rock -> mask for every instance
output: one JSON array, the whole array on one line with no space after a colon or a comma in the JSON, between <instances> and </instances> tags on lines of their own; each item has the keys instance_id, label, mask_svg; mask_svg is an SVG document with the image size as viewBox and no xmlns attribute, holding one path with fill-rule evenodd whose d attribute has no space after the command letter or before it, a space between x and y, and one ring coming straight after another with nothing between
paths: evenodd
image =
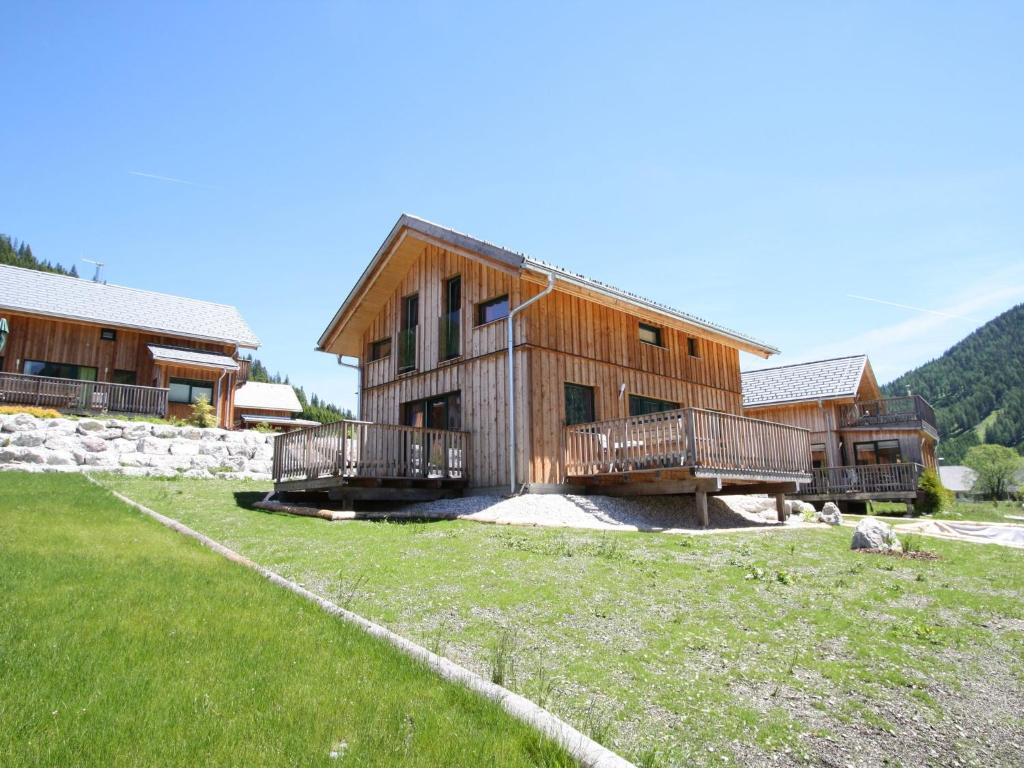
<instances>
[{"instance_id":1,"label":"rock","mask_svg":"<svg viewBox=\"0 0 1024 768\"><path fill-rule=\"evenodd\" d=\"M108 448L108 442L98 437L89 436L87 437L82 437L79 441L79 445L86 451L93 453L105 452Z\"/></svg>"},{"instance_id":2,"label":"rock","mask_svg":"<svg viewBox=\"0 0 1024 768\"><path fill-rule=\"evenodd\" d=\"M185 427L180 430L179 436L186 439L193 440L199 440L202 435L202 429L195 427Z\"/></svg>"},{"instance_id":3,"label":"rock","mask_svg":"<svg viewBox=\"0 0 1024 768\"><path fill-rule=\"evenodd\" d=\"M129 440L138 440L152 433L152 428L150 424L142 423L131 423L126 425L122 429L122 438Z\"/></svg>"},{"instance_id":4,"label":"rock","mask_svg":"<svg viewBox=\"0 0 1024 768\"><path fill-rule=\"evenodd\" d=\"M220 441L224 439L226 435L230 434L227 430L216 428L201 429L202 432L201 439L205 441Z\"/></svg>"},{"instance_id":5,"label":"rock","mask_svg":"<svg viewBox=\"0 0 1024 768\"><path fill-rule=\"evenodd\" d=\"M97 432L105 429L105 425L101 422L93 419L83 419L78 422L77 427L78 434L85 434L91 432Z\"/></svg>"},{"instance_id":6,"label":"rock","mask_svg":"<svg viewBox=\"0 0 1024 768\"><path fill-rule=\"evenodd\" d=\"M178 428L168 425L153 425L152 430L152 435L158 438L169 439L178 437Z\"/></svg>"},{"instance_id":7,"label":"rock","mask_svg":"<svg viewBox=\"0 0 1024 768\"><path fill-rule=\"evenodd\" d=\"M6 419L2 428L4 432L17 432L38 429L38 420L28 414L15 414L12 418Z\"/></svg>"},{"instance_id":8,"label":"rock","mask_svg":"<svg viewBox=\"0 0 1024 768\"><path fill-rule=\"evenodd\" d=\"M144 437L137 442L137 451L141 453L155 455L165 454L169 453L169 447L171 441L159 438L154 435L153 437Z\"/></svg>"},{"instance_id":9,"label":"rock","mask_svg":"<svg viewBox=\"0 0 1024 768\"><path fill-rule=\"evenodd\" d=\"M837 505L832 502L826 502L821 511L817 512L817 521L832 525L842 525L842 515Z\"/></svg>"},{"instance_id":10,"label":"rock","mask_svg":"<svg viewBox=\"0 0 1024 768\"><path fill-rule=\"evenodd\" d=\"M150 466L157 468L179 470L187 469L191 467L191 460L189 456L175 455L152 455L150 458Z\"/></svg>"},{"instance_id":11,"label":"rock","mask_svg":"<svg viewBox=\"0 0 1024 768\"><path fill-rule=\"evenodd\" d=\"M860 521L855 530L851 544L851 549L875 549L886 551L902 552L902 546L890 525L871 517L866 517Z\"/></svg>"},{"instance_id":12,"label":"rock","mask_svg":"<svg viewBox=\"0 0 1024 768\"><path fill-rule=\"evenodd\" d=\"M145 454L139 453L121 454L118 459L119 463L122 467L148 467L151 463L150 457Z\"/></svg>"},{"instance_id":13,"label":"rock","mask_svg":"<svg viewBox=\"0 0 1024 768\"><path fill-rule=\"evenodd\" d=\"M68 450L50 450L46 456L46 462L48 465L67 466L73 466L77 465L76 457Z\"/></svg>"},{"instance_id":14,"label":"rock","mask_svg":"<svg viewBox=\"0 0 1024 768\"><path fill-rule=\"evenodd\" d=\"M794 500L788 503L791 505L792 514L796 515L811 514L815 514L816 511L813 505L807 502L799 500Z\"/></svg>"},{"instance_id":15,"label":"rock","mask_svg":"<svg viewBox=\"0 0 1024 768\"><path fill-rule=\"evenodd\" d=\"M85 465L92 467L109 467L118 466L118 458L111 452L106 453L89 453L85 455Z\"/></svg>"},{"instance_id":16,"label":"rock","mask_svg":"<svg viewBox=\"0 0 1024 768\"><path fill-rule=\"evenodd\" d=\"M170 452L172 455L185 456L194 456L198 454L200 450L197 437L194 442L190 438L188 442L180 441L171 441L170 446Z\"/></svg>"},{"instance_id":17,"label":"rock","mask_svg":"<svg viewBox=\"0 0 1024 768\"><path fill-rule=\"evenodd\" d=\"M199 454L223 458L228 456L228 446L222 442L218 441L203 441L199 449Z\"/></svg>"},{"instance_id":18,"label":"rock","mask_svg":"<svg viewBox=\"0 0 1024 768\"><path fill-rule=\"evenodd\" d=\"M95 432L95 435L105 440L111 440L121 438L123 434L123 430L116 428L105 428L105 429Z\"/></svg>"},{"instance_id":19,"label":"rock","mask_svg":"<svg viewBox=\"0 0 1024 768\"><path fill-rule=\"evenodd\" d=\"M239 456L247 459L252 458L255 452L254 448L243 443L229 442L227 445L228 452L230 456Z\"/></svg>"},{"instance_id":20,"label":"rock","mask_svg":"<svg viewBox=\"0 0 1024 768\"><path fill-rule=\"evenodd\" d=\"M12 447L0 452L0 462L5 463L14 463L45 464L47 453L45 449L37 447Z\"/></svg>"},{"instance_id":21,"label":"rock","mask_svg":"<svg viewBox=\"0 0 1024 768\"><path fill-rule=\"evenodd\" d=\"M137 450L137 441L130 440L123 438L116 438L108 444L110 449L120 454L129 453L135 453Z\"/></svg>"},{"instance_id":22,"label":"rock","mask_svg":"<svg viewBox=\"0 0 1024 768\"><path fill-rule=\"evenodd\" d=\"M44 441L44 437L42 433L37 431L24 431L17 434L12 441L12 445L26 447L37 447L43 445Z\"/></svg>"}]
</instances>

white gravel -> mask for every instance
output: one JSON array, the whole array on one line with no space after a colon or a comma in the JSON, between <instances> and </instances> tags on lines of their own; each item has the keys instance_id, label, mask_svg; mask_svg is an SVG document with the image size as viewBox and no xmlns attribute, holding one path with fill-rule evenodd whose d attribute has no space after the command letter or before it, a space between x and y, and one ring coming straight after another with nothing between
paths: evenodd
<instances>
[{"instance_id":1,"label":"white gravel","mask_svg":"<svg viewBox=\"0 0 1024 768\"><path fill-rule=\"evenodd\" d=\"M813 526L817 524L803 522L797 517L792 517L784 524L778 523L774 499L766 496L726 496L709 498L709 529L701 529L697 519L695 498L691 495L630 497L586 496L546 494L526 494L518 497L474 496L407 505L398 512L386 513L392 517L462 519L496 524L629 531L698 532L705 530L734 530L755 528Z\"/></svg>"}]
</instances>

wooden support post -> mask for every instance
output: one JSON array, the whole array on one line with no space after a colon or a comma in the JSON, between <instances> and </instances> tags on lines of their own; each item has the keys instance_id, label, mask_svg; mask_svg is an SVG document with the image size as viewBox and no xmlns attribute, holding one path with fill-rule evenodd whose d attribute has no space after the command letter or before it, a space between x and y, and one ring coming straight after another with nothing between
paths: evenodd
<instances>
[{"instance_id":1,"label":"wooden support post","mask_svg":"<svg viewBox=\"0 0 1024 768\"><path fill-rule=\"evenodd\" d=\"M786 495L783 493L776 493L775 497L777 512L777 517L779 522L785 522L787 516L786 513Z\"/></svg>"},{"instance_id":2,"label":"wooden support post","mask_svg":"<svg viewBox=\"0 0 1024 768\"><path fill-rule=\"evenodd\" d=\"M697 491L695 495L697 510L698 521L701 526L706 528L709 524L708 501L708 496L706 491Z\"/></svg>"}]
</instances>

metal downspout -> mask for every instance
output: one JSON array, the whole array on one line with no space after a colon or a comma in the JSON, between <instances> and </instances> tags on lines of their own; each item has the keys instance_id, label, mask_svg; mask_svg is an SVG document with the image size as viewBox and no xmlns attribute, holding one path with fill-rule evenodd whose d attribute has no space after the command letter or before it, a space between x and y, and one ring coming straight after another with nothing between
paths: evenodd
<instances>
[{"instance_id":1,"label":"metal downspout","mask_svg":"<svg viewBox=\"0 0 1024 768\"><path fill-rule=\"evenodd\" d=\"M516 492L516 449L515 426L515 388L514 345L514 321L516 316L532 304L547 295L554 289L555 277L553 273L548 272L548 282L546 288L540 293L510 310L507 321L508 389L508 439L510 486L510 492L513 496Z\"/></svg>"}]
</instances>

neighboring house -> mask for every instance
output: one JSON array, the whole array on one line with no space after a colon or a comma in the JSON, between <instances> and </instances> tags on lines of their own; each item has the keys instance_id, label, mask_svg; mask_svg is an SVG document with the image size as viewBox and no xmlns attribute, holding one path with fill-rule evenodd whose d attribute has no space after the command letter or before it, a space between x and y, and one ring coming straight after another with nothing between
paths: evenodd
<instances>
[{"instance_id":1,"label":"neighboring house","mask_svg":"<svg viewBox=\"0 0 1024 768\"><path fill-rule=\"evenodd\" d=\"M215 303L10 266L0 264L0 314L10 331L0 355L0 403L50 407L71 412L156 415L185 418L198 398L206 397L216 410L219 425L228 429L235 423L234 393L247 377L249 362L239 359L239 349L257 349L259 340L234 307Z\"/></svg>"},{"instance_id":2,"label":"neighboring house","mask_svg":"<svg viewBox=\"0 0 1024 768\"><path fill-rule=\"evenodd\" d=\"M360 359L360 422L321 428L322 443L310 443L309 431L279 439L274 468L279 490L329 488L337 499L380 498L389 479L417 479L439 491L449 489L556 491L571 489L607 493L696 493L702 506L707 494L757 490L779 494L810 478L808 432L743 418L739 352L767 357L778 350L750 337L636 295L417 218L402 215L318 341L319 351ZM514 379L514 399L509 399L510 362ZM509 355L509 323L514 331Z\"/></svg>"},{"instance_id":3,"label":"neighboring house","mask_svg":"<svg viewBox=\"0 0 1024 768\"><path fill-rule=\"evenodd\" d=\"M968 467L960 465L939 466L939 474L943 486L954 493L957 499L970 499L973 495L973 487L977 477L976 472Z\"/></svg>"},{"instance_id":4,"label":"neighboring house","mask_svg":"<svg viewBox=\"0 0 1024 768\"><path fill-rule=\"evenodd\" d=\"M918 478L923 467L936 467L935 447L939 437L932 407L920 396L883 398L866 354L743 372L744 413L753 417L803 427L811 432L812 482L802 486L796 496L811 501L863 502L870 500L893 500L912 501L917 495Z\"/></svg>"},{"instance_id":5,"label":"neighboring house","mask_svg":"<svg viewBox=\"0 0 1024 768\"><path fill-rule=\"evenodd\" d=\"M297 418L303 409L292 386L288 384L278 384L248 381L235 392L236 425L240 428L252 428L262 423L279 430L290 430L310 426L318 426L319 422Z\"/></svg>"}]
</instances>

